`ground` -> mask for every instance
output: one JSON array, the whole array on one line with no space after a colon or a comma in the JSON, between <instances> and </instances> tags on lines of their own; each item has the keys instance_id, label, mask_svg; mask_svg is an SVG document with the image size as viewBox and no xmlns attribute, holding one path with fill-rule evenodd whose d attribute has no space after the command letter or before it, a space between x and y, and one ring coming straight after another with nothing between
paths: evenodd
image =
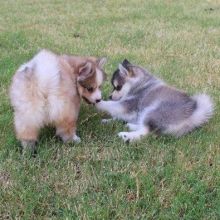
<instances>
[{"instance_id":1,"label":"ground","mask_svg":"<svg viewBox=\"0 0 220 220\"><path fill-rule=\"evenodd\" d=\"M184 1L172 0L128 0L90 1L70 0L10 0L1 2L0 13L0 154L0 219L220 219L220 88L220 5L218 0L188 0ZM144 66L169 83L192 94L202 92L210 94L215 104L215 115L206 125L179 139L168 136L157 136L153 134L136 143L128 145L123 143L117 136L118 132L126 130L121 122L114 122L107 125L100 125L103 114L97 113L93 106L82 105L78 126L78 133L83 140L79 145L64 144L54 136L54 128L44 128L40 136L38 153L35 158L20 155L19 143L16 139L13 128L13 113L9 103L8 90L12 76L18 66L32 57L41 48L47 48L59 53L105 56L109 59L105 69L108 75L108 79L103 87L104 98L107 98L111 90L110 79L119 62L126 58L135 63Z\"/></svg>"}]
</instances>

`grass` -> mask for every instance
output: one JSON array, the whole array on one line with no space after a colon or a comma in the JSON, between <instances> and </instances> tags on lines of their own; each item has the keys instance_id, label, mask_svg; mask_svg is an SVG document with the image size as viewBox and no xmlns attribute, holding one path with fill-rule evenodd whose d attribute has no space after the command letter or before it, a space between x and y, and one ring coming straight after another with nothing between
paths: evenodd
<instances>
[{"instance_id":1,"label":"grass","mask_svg":"<svg viewBox=\"0 0 220 220\"><path fill-rule=\"evenodd\" d=\"M173 0L128 0L110 1L33 0L1 1L0 14L0 168L0 219L194 219L220 219L220 98L220 25L220 6L217 0L202 1L196 0L177 1ZM37 158L23 157L20 153L13 129L13 117L8 96L8 89L13 74L19 65L31 58L41 48L48 48L56 52L85 55L107 56L109 60L105 69L110 79L112 73L122 59L127 58L133 62L146 67L168 82L192 94L203 91L211 95L215 103L215 114L208 124L179 139L166 136L158 137L151 135L136 143L128 145L121 142L116 134L124 129L123 124L118 121L107 125L100 125L101 116L93 107L83 104L81 110L78 127L78 133L82 139L82 144L64 144L55 138L53 128L44 128L41 133ZM109 80L104 85L103 92L105 99L110 94L111 86Z\"/></svg>"}]
</instances>

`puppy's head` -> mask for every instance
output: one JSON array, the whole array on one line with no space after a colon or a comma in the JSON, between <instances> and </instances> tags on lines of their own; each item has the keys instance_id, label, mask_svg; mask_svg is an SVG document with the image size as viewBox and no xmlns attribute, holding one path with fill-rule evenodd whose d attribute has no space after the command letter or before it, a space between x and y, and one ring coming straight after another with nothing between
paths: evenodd
<instances>
[{"instance_id":1,"label":"puppy's head","mask_svg":"<svg viewBox=\"0 0 220 220\"><path fill-rule=\"evenodd\" d=\"M118 100L126 96L132 88L137 81L141 80L142 76L146 75L145 74L143 69L130 63L126 58L119 66L117 70L114 73L112 77L111 82L113 86L113 91L111 95L110 94L110 99L114 100Z\"/></svg>"},{"instance_id":2,"label":"puppy's head","mask_svg":"<svg viewBox=\"0 0 220 220\"><path fill-rule=\"evenodd\" d=\"M100 101L101 101L102 97L101 92L101 86L105 78L105 74L103 70L103 67L106 62L106 58L103 58L99 59L89 59L80 65L78 73L77 82L78 90L81 97L89 104L94 104Z\"/></svg>"}]
</instances>

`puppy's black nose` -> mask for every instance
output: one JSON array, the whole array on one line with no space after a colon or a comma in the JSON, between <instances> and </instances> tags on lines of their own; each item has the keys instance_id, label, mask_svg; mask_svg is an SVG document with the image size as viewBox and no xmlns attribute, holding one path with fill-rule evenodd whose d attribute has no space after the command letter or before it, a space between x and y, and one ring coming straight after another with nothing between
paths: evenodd
<instances>
[{"instance_id":1,"label":"puppy's black nose","mask_svg":"<svg viewBox=\"0 0 220 220\"><path fill-rule=\"evenodd\" d=\"M110 94L109 99L112 99L112 95L111 96Z\"/></svg>"},{"instance_id":2,"label":"puppy's black nose","mask_svg":"<svg viewBox=\"0 0 220 220\"><path fill-rule=\"evenodd\" d=\"M96 102L97 103L101 101L101 99L97 99Z\"/></svg>"}]
</instances>

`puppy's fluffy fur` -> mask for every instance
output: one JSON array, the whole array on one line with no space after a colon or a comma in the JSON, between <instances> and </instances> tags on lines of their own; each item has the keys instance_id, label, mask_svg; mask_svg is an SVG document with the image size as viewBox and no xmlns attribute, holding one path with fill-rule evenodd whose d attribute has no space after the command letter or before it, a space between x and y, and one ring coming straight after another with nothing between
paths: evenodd
<instances>
[{"instance_id":1,"label":"puppy's fluffy fur","mask_svg":"<svg viewBox=\"0 0 220 220\"><path fill-rule=\"evenodd\" d=\"M97 108L110 114L114 118L120 119L128 122L127 126L132 131L128 132L120 132L118 135L125 141L133 141L139 139L141 136L146 135L151 131L155 131L161 133L174 135L174 136L178 137L187 133L206 122L213 115L213 105L209 96L202 94L190 97L185 93L167 85L161 80L152 75L150 72L143 68L132 64L125 59L122 64L119 64L119 68L114 72L112 79L112 84L114 89L110 97L113 101L102 101L96 104Z\"/></svg>"},{"instance_id":2,"label":"puppy's fluffy fur","mask_svg":"<svg viewBox=\"0 0 220 220\"><path fill-rule=\"evenodd\" d=\"M76 134L76 126L80 105L80 100L82 96L88 103L94 103L101 100L101 94L100 87L104 79L103 66L106 61L105 58L99 59L92 57L81 57L55 54L47 50L42 50L29 61L21 66L19 68L14 75L10 90L10 97L14 112L14 124L17 138L22 142L23 147L27 147L34 146L38 137L39 129L48 124L53 124L56 128L56 134L60 136L63 141L80 141L80 138Z\"/></svg>"}]
</instances>

